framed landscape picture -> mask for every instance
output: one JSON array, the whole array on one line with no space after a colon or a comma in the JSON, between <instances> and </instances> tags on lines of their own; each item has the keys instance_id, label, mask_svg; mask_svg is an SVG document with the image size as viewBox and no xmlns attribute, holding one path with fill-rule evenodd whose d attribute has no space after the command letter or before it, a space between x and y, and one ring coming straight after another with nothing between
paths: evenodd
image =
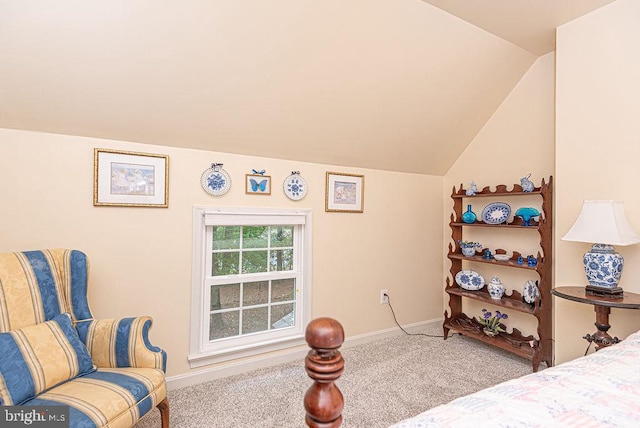
<instances>
[{"instance_id":1,"label":"framed landscape picture","mask_svg":"<svg viewBox=\"0 0 640 428\"><path fill-rule=\"evenodd\" d=\"M326 172L325 212L337 212L360 213L364 213L364 175L351 174L332 172Z\"/></svg>"},{"instance_id":2,"label":"framed landscape picture","mask_svg":"<svg viewBox=\"0 0 640 428\"><path fill-rule=\"evenodd\" d=\"M168 207L168 183L169 163L168 156L164 155L122 151L94 148L94 187L93 202L94 206L164 207Z\"/></svg>"}]
</instances>

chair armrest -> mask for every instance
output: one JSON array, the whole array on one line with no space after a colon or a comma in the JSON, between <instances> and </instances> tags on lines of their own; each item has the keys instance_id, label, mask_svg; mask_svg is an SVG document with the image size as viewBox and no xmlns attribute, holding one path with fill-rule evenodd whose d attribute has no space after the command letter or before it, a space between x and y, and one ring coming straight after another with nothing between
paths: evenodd
<instances>
[{"instance_id":1,"label":"chair armrest","mask_svg":"<svg viewBox=\"0 0 640 428\"><path fill-rule=\"evenodd\" d=\"M132 318L110 319L94 320L96 319L78 320L76 324L76 328L81 339L86 345L95 365L101 368L131 367L144 368L159 368L166 372L166 362L167 356L165 351L158 347L152 346L149 341L148 334L152 324L152 318L147 316Z\"/></svg>"}]
</instances>

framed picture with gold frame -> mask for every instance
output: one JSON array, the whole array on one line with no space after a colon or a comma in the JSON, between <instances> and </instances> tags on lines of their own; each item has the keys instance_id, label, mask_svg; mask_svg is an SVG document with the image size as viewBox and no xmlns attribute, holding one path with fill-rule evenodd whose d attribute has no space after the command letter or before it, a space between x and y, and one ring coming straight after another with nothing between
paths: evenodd
<instances>
[{"instance_id":1,"label":"framed picture with gold frame","mask_svg":"<svg viewBox=\"0 0 640 428\"><path fill-rule=\"evenodd\" d=\"M340 173L336 172L326 172L325 212L364 213L364 175Z\"/></svg>"},{"instance_id":2,"label":"framed picture with gold frame","mask_svg":"<svg viewBox=\"0 0 640 428\"><path fill-rule=\"evenodd\" d=\"M93 202L94 206L115 206L168 208L168 191L169 157L164 155L94 148L94 181Z\"/></svg>"},{"instance_id":3,"label":"framed picture with gold frame","mask_svg":"<svg viewBox=\"0 0 640 428\"><path fill-rule=\"evenodd\" d=\"M271 195L271 176L260 174L246 174L245 189L245 194L266 195Z\"/></svg>"}]
</instances>

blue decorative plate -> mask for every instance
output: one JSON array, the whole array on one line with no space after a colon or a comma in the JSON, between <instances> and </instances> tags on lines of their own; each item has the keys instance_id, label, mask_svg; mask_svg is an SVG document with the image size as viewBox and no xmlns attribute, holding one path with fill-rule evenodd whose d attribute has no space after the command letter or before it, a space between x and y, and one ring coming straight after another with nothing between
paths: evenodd
<instances>
[{"instance_id":1,"label":"blue decorative plate","mask_svg":"<svg viewBox=\"0 0 640 428\"><path fill-rule=\"evenodd\" d=\"M203 189L208 193L214 196L221 196L228 192L231 186L231 180L229 175L225 170L221 168L222 164L212 164L212 167L204 171L201 177L201 184Z\"/></svg>"},{"instance_id":2,"label":"blue decorative plate","mask_svg":"<svg viewBox=\"0 0 640 428\"><path fill-rule=\"evenodd\" d=\"M472 270L460 270L455 276L455 281L461 288L472 291L476 291L482 289L485 284L484 278L478 273Z\"/></svg>"},{"instance_id":3,"label":"blue decorative plate","mask_svg":"<svg viewBox=\"0 0 640 428\"><path fill-rule=\"evenodd\" d=\"M532 280L528 280L525 284L523 292L523 299L526 303L533 304L540 295L538 287L536 283Z\"/></svg>"},{"instance_id":4,"label":"blue decorative plate","mask_svg":"<svg viewBox=\"0 0 640 428\"><path fill-rule=\"evenodd\" d=\"M483 210L482 215L482 219L485 223L490 224L500 224L505 223L508 219L511 213L511 208L508 204L501 202L495 202L486 206Z\"/></svg>"},{"instance_id":5,"label":"blue decorative plate","mask_svg":"<svg viewBox=\"0 0 640 428\"><path fill-rule=\"evenodd\" d=\"M304 198L307 192L307 183L298 171L294 172L284 180L283 187L284 192L287 197L292 200L296 201Z\"/></svg>"}]
</instances>

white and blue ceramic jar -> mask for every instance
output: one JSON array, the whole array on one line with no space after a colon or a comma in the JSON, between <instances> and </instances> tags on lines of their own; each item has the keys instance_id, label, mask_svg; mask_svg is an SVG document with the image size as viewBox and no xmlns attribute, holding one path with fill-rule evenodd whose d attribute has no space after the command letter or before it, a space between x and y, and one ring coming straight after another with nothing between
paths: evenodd
<instances>
[{"instance_id":1,"label":"white and blue ceramic jar","mask_svg":"<svg viewBox=\"0 0 640 428\"><path fill-rule=\"evenodd\" d=\"M504 294L505 289L498 276L494 276L490 282L487 286L488 291L492 299L501 299Z\"/></svg>"},{"instance_id":2,"label":"white and blue ceramic jar","mask_svg":"<svg viewBox=\"0 0 640 428\"><path fill-rule=\"evenodd\" d=\"M624 260L622 256L616 252L613 246L604 244L593 244L590 250L584 254L583 259L584 267L587 278L590 285L609 289L616 288L620 280L624 264Z\"/></svg>"}]
</instances>

